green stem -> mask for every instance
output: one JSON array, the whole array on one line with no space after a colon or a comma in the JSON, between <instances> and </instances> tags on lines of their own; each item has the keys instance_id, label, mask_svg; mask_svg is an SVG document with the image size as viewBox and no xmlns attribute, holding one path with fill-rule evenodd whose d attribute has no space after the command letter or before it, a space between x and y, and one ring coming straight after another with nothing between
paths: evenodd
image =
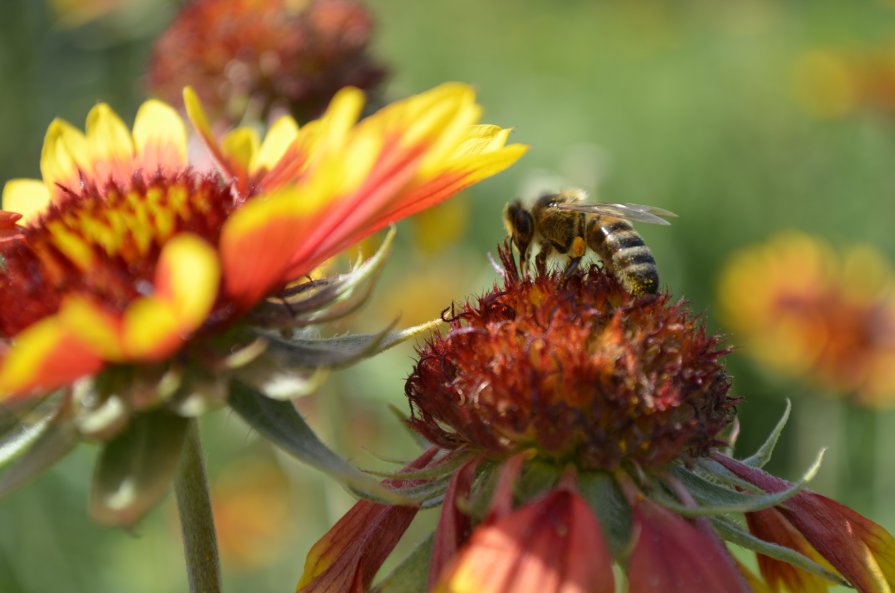
<instances>
[{"instance_id":1,"label":"green stem","mask_svg":"<svg viewBox=\"0 0 895 593\"><path fill-rule=\"evenodd\" d=\"M203 457L196 419L192 419L189 426L183 453L175 484L176 496L181 525L185 557L191 593L217 593L221 591L220 567L210 498L208 489Z\"/></svg>"}]
</instances>

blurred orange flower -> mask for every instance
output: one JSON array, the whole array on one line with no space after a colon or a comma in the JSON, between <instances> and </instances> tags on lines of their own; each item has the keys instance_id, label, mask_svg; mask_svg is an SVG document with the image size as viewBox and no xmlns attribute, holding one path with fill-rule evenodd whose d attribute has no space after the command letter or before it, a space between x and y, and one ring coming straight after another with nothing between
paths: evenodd
<instances>
[{"instance_id":1,"label":"blurred orange flower","mask_svg":"<svg viewBox=\"0 0 895 593\"><path fill-rule=\"evenodd\" d=\"M821 239L792 231L774 236L765 243L744 249L730 258L721 275L719 286L720 314L750 355L777 371L804 379L833 392L851 397L860 403L872 406L891 406L895 401L895 282L889 263L871 246L861 245L838 251Z\"/></svg>"}]
</instances>

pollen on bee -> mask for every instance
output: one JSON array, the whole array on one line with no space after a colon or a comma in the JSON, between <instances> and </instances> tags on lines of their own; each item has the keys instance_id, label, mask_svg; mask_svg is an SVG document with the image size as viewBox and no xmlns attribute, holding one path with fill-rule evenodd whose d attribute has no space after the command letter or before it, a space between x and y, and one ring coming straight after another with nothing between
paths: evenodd
<instances>
[{"instance_id":1,"label":"pollen on bee","mask_svg":"<svg viewBox=\"0 0 895 593\"><path fill-rule=\"evenodd\" d=\"M579 258L583 257L587 249L587 245L583 236L576 236L573 241L570 251L570 255L574 258Z\"/></svg>"}]
</instances>

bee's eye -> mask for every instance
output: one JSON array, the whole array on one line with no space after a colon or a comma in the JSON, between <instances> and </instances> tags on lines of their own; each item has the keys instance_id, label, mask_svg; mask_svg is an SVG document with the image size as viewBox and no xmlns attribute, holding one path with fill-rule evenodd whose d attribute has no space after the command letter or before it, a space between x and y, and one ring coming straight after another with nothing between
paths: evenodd
<instances>
[{"instance_id":1,"label":"bee's eye","mask_svg":"<svg viewBox=\"0 0 895 593\"><path fill-rule=\"evenodd\" d=\"M533 223L531 214L523 208L517 208L513 213L514 225L517 234L520 238L529 239L533 233Z\"/></svg>"}]
</instances>

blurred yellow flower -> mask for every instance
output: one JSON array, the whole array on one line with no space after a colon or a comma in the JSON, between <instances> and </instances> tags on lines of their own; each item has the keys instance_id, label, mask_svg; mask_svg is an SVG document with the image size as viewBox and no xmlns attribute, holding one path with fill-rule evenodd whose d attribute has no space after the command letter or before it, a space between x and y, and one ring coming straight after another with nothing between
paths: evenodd
<instances>
[{"instance_id":1,"label":"blurred yellow flower","mask_svg":"<svg viewBox=\"0 0 895 593\"><path fill-rule=\"evenodd\" d=\"M895 404L895 294L891 266L878 251L867 245L857 245L838 251L821 239L790 230L773 237L765 243L744 249L730 258L721 275L719 289L722 318L735 333L733 342L743 344L749 354L778 372L802 378L835 393L846 395L865 405L883 407Z\"/></svg>"}]
</instances>

